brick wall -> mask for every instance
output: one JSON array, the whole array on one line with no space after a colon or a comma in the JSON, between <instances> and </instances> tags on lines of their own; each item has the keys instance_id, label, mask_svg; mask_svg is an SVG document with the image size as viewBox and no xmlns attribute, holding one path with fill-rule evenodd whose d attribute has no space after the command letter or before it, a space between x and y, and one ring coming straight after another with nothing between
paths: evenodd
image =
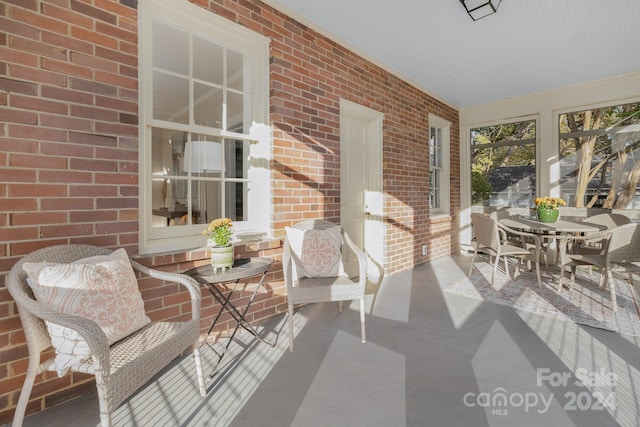
<instances>
[{"instance_id":1,"label":"brick wall","mask_svg":"<svg viewBox=\"0 0 640 427\"><path fill-rule=\"evenodd\" d=\"M19 257L37 248L62 243L86 243L113 248L125 247L132 256L138 253L138 196L137 13L134 1L96 0L0 0L0 146L0 424L11 420L26 368L27 350L16 309L4 284L6 273ZM384 113L383 136L384 241L387 248L386 275L457 251L459 201L459 153L458 112L283 14L255 0L192 1L214 12L271 38L270 79L270 118L273 129L273 230L277 239L283 236L284 227L303 219L323 217L338 222L340 217L339 99L343 98ZM451 218L430 218L428 204L428 116L430 112L451 122ZM58 378L53 373L37 378L28 412L37 411L94 389L92 382L80 374ZM141 289L149 315L153 320L180 317L184 301L173 285L141 281ZM249 319L259 322L286 309L280 269L276 261L266 292L261 292ZM141 258L141 262L171 271L180 271L206 261L204 250ZM278 240L237 248L236 256L257 255L279 259L282 243ZM203 293L203 333L215 310L211 295ZM428 244L428 256L421 256L420 245Z\"/></svg>"}]
</instances>

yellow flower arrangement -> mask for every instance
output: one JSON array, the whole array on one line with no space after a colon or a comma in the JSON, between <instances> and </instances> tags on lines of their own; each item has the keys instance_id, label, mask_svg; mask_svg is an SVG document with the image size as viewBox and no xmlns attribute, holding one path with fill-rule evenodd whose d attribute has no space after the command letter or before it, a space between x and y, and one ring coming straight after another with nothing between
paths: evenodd
<instances>
[{"instance_id":1,"label":"yellow flower arrangement","mask_svg":"<svg viewBox=\"0 0 640 427\"><path fill-rule=\"evenodd\" d=\"M562 198L545 196L543 197L535 198L534 201L537 207L547 208L548 209L557 209L561 206L565 206L566 202Z\"/></svg>"},{"instance_id":2,"label":"yellow flower arrangement","mask_svg":"<svg viewBox=\"0 0 640 427\"><path fill-rule=\"evenodd\" d=\"M202 236L206 236L213 241L216 246L223 247L230 246L231 238L233 234L233 224L231 219L227 218L219 218L214 220L208 225L207 229L202 232Z\"/></svg>"}]
</instances>

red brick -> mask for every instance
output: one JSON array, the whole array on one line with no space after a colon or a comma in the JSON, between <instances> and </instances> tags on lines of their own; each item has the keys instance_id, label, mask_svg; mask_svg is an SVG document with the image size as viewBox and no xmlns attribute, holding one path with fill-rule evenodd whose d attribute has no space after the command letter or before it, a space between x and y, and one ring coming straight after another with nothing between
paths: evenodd
<instances>
[{"instance_id":1,"label":"red brick","mask_svg":"<svg viewBox=\"0 0 640 427\"><path fill-rule=\"evenodd\" d=\"M65 101L83 104L93 104L93 94L85 92L83 88L79 90L71 90L67 88L62 88L46 86L43 86L41 90L41 94L43 98L50 99L57 101Z\"/></svg>"},{"instance_id":2,"label":"red brick","mask_svg":"<svg viewBox=\"0 0 640 427\"><path fill-rule=\"evenodd\" d=\"M57 114L68 114L69 109L65 103L32 96L12 95L11 98L11 106L17 108L34 111L40 111Z\"/></svg>"},{"instance_id":3,"label":"red brick","mask_svg":"<svg viewBox=\"0 0 640 427\"><path fill-rule=\"evenodd\" d=\"M82 105L71 105L71 115L76 117L80 117L113 122L118 120L118 113L114 111L107 110L105 109Z\"/></svg>"},{"instance_id":4,"label":"red brick","mask_svg":"<svg viewBox=\"0 0 640 427\"><path fill-rule=\"evenodd\" d=\"M49 59L43 58L41 62L43 70L44 69L63 73L70 76L75 76L87 79L91 78L93 74L92 70L80 65L73 64L69 62Z\"/></svg>"},{"instance_id":5,"label":"red brick","mask_svg":"<svg viewBox=\"0 0 640 427\"><path fill-rule=\"evenodd\" d=\"M74 183L84 183L91 182L92 177L92 173L84 171L54 171L44 170L39 173L39 181L49 183Z\"/></svg>"},{"instance_id":6,"label":"red brick","mask_svg":"<svg viewBox=\"0 0 640 427\"><path fill-rule=\"evenodd\" d=\"M40 125L45 127L57 129L63 129L66 131L70 130L79 131L91 131L93 127L92 121L88 119L58 115L54 115L46 113L42 113L40 116Z\"/></svg>"},{"instance_id":7,"label":"red brick","mask_svg":"<svg viewBox=\"0 0 640 427\"><path fill-rule=\"evenodd\" d=\"M67 133L65 130L55 129L50 129L40 126L35 126L17 125L9 125L9 135L14 138L20 138L36 140L41 140L64 141L66 138Z\"/></svg>"},{"instance_id":8,"label":"red brick","mask_svg":"<svg viewBox=\"0 0 640 427\"><path fill-rule=\"evenodd\" d=\"M66 86L67 81L67 77L62 74L24 66L12 64L10 71L10 76L17 79L37 82L40 84L44 83L56 86ZM12 105L15 106L15 101L12 96Z\"/></svg>"},{"instance_id":9,"label":"red brick","mask_svg":"<svg viewBox=\"0 0 640 427\"><path fill-rule=\"evenodd\" d=\"M107 22L113 24L117 24L117 18L114 14L99 8L93 7L76 0L71 0L71 9L84 15L86 15L101 21Z\"/></svg>"},{"instance_id":10,"label":"red brick","mask_svg":"<svg viewBox=\"0 0 640 427\"><path fill-rule=\"evenodd\" d=\"M32 52L42 56L64 60L67 54L66 50L56 46L52 46L44 43L19 37L11 37L10 40L9 46L14 49L23 51Z\"/></svg>"},{"instance_id":11,"label":"red brick","mask_svg":"<svg viewBox=\"0 0 640 427\"><path fill-rule=\"evenodd\" d=\"M35 182L37 177L36 170L30 170L11 168L0 168L0 182Z\"/></svg>"},{"instance_id":12,"label":"red brick","mask_svg":"<svg viewBox=\"0 0 640 427\"><path fill-rule=\"evenodd\" d=\"M62 21L71 23L75 26L79 26L90 30L93 26L93 19L82 14L68 9L59 7L48 3L42 3L42 10L45 15L52 18L56 18Z\"/></svg>"},{"instance_id":13,"label":"red brick","mask_svg":"<svg viewBox=\"0 0 640 427\"><path fill-rule=\"evenodd\" d=\"M95 55L100 58L111 60L131 66L138 66L137 49L137 45L131 45L131 49L128 50L108 48L97 46L95 48ZM121 43L121 45L126 45L125 43Z\"/></svg>"},{"instance_id":14,"label":"red brick","mask_svg":"<svg viewBox=\"0 0 640 427\"><path fill-rule=\"evenodd\" d=\"M31 197L50 196L48 197L57 196L67 196L67 187L64 185L45 185L40 183L36 184L12 184L8 185L8 197Z\"/></svg>"},{"instance_id":15,"label":"red brick","mask_svg":"<svg viewBox=\"0 0 640 427\"><path fill-rule=\"evenodd\" d=\"M10 224L16 226L35 224L42 224L65 223L69 221L69 215L65 212L56 213L54 212L17 212L10 215Z\"/></svg>"},{"instance_id":16,"label":"red brick","mask_svg":"<svg viewBox=\"0 0 640 427\"><path fill-rule=\"evenodd\" d=\"M72 37L88 41L107 48L113 49L117 49L118 45L118 42L115 38L107 36L103 34L98 34L92 31L87 30L83 28L77 27L72 27L70 33Z\"/></svg>"},{"instance_id":17,"label":"red brick","mask_svg":"<svg viewBox=\"0 0 640 427\"><path fill-rule=\"evenodd\" d=\"M9 122L29 124L37 124L37 114L31 111L27 111L18 109L6 108L0 108L0 116L2 116L3 121Z\"/></svg>"},{"instance_id":18,"label":"red brick","mask_svg":"<svg viewBox=\"0 0 640 427\"><path fill-rule=\"evenodd\" d=\"M41 14L22 9L12 8L12 12L10 16L12 19L29 24L37 28L49 30L58 33L66 34L68 30L68 23L49 18Z\"/></svg>"},{"instance_id":19,"label":"red brick","mask_svg":"<svg viewBox=\"0 0 640 427\"><path fill-rule=\"evenodd\" d=\"M138 38L136 33L119 28L119 27L101 22L96 22L95 28L96 32L108 35L116 38L121 41L127 41L131 43L137 43Z\"/></svg>"},{"instance_id":20,"label":"red brick","mask_svg":"<svg viewBox=\"0 0 640 427\"><path fill-rule=\"evenodd\" d=\"M64 34L53 33L44 30L41 35L42 42L62 47L72 52L90 54L95 50L92 44L83 40L70 37ZM91 26L93 24L89 21Z\"/></svg>"}]
</instances>

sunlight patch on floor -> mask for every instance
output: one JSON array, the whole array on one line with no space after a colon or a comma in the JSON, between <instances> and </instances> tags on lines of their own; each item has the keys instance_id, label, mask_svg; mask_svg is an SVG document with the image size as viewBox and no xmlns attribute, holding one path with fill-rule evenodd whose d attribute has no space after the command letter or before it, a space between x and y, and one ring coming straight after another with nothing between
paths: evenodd
<instances>
[{"instance_id":1,"label":"sunlight patch on floor","mask_svg":"<svg viewBox=\"0 0 640 427\"><path fill-rule=\"evenodd\" d=\"M363 346L359 337L342 331L338 331L292 423L293 427L321 427L333 425L375 425L398 426L405 424L406 416L406 356L370 342ZM368 396L363 400L362 395Z\"/></svg>"},{"instance_id":2,"label":"sunlight patch on floor","mask_svg":"<svg viewBox=\"0 0 640 427\"><path fill-rule=\"evenodd\" d=\"M390 320L408 323L411 297L411 289L413 278L413 271L410 270L392 275L390 278L384 277L378 289L370 311L373 316Z\"/></svg>"},{"instance_id":3,"label":"sunlight patch on floor","mask_svg":"<svg viewBox=\"0 0 640 427\"><path fill-rule=\"evenodd\" d=\"M443 299L447 307L450 318L456 329L461 329L468 320L482 303L484 302L442 292ZM467 272L463 272L459 265L450 258L437 260L432 262L433 271L440 289L443 290L445 285L450 285L456 281L451 281L451 277L460 276L460 280L467 278Z\"/></svg>"},{"instance_id":4,"label":"sunlight patch on floor","mask_svg":"<svg viewBox=\"0 0 640 427\"><path fill-rule=\"evenodd\" d=\"M603 406L621 426L635 427L640 425L640 372L613 351L599 341L584 328L572 322L554 321L524 312L517 312L520 316L529 326L548 346L566 366L572 376L567 379L572 386L577 382L583 383L579 378L585 378L594 384L590 386L584 384L591 393L582 395L585 401L590 400L592 404L597 404L596 398L602 398ZM634 342L636 338L623 337L617 336Z\"/></svg>"},{"instance_id":5,"label":"sunlight patch on floor","mask_svg":"<svg viewBox=\"0 0 640 427\"><path fill-rule=\"evenodd\" d=\"M538 425L542 419L547 425L570 426L575 425L563 409L552 390L544 385L539 386L537 382L537 370L531 363L499 321L495 321L474 356L472 363L479 390L467 390L460 404L469 407L483 407L490 427L521 425Z\"/></svg>"}]
</instances>

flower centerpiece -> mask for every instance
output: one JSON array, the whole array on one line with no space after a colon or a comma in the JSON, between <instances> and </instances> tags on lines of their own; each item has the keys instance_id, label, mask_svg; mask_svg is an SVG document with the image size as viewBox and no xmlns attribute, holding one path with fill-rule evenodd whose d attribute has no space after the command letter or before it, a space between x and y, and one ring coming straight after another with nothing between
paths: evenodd
<instances>
[{"instance_id":1,"label":"flower centerpiece","mask_svg":"<svg viewBox=\"0 0 640 427\"><path fill-rule=\"evenodd\" d=\"M234 260L234 249L232 244L233 228L232 220L228 218L219 218L212 221L202 233L202 234L208 238L207 245L210 249L211 264L215 275L220 268L223 271L233 266Z\"/></svg>"},{"instance_id":2,"label":"flower centerpiece","mask_svg":"<svg viewBox=\"0 0 640 427\"><path fill-rule=\"evenodd\" d=\"M559 206L565 206L566 202L562 198L545 196L543 197L535 198L534 201L537 207L537 217L540 222L551 223L557 221L559 214Z\"/></svg>"}]
</instances>

